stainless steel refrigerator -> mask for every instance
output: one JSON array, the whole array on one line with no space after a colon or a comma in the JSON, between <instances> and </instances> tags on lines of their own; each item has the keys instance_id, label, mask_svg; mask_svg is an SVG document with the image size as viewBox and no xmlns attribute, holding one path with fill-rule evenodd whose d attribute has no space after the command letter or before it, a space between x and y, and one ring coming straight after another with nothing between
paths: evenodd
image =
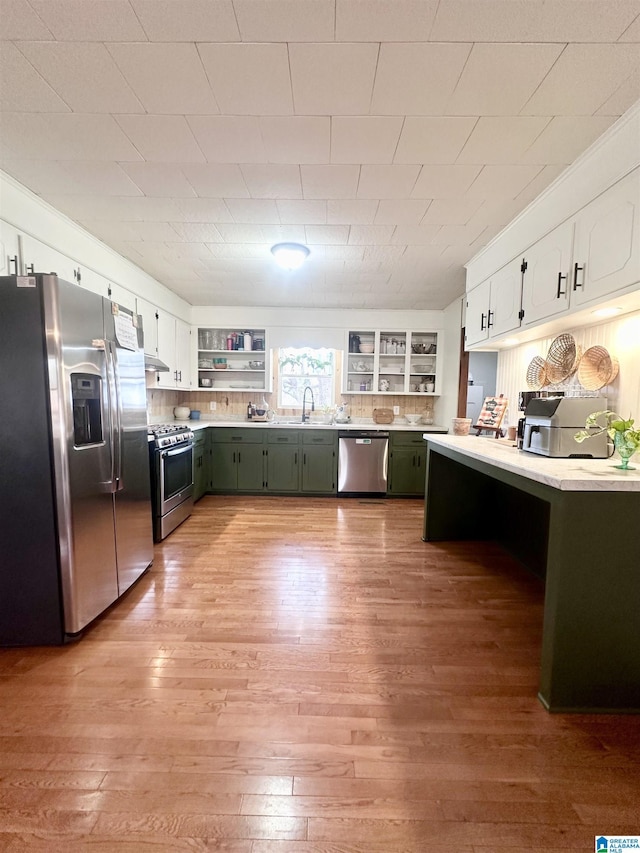
<instances>
[{"instance_id":1,"label":"stainless steel refrigerator","mask_svg":"<svg viewBox=\"0 0 640 853\"><path fill-rule=\"evenodd\" d=\"M0 645L60 644L78 634L124 593L149 566L153 559L152 525L142 332L136 315L108 300L51 274L0 277L0 607Z\"/></svg>"}]
</instances>

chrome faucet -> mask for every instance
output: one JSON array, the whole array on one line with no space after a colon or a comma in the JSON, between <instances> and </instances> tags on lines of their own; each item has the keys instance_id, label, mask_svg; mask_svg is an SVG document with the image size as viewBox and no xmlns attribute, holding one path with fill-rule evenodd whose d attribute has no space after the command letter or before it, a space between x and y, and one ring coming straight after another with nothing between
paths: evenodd
<instances>
[{"instance_id":1,"label":"chrome faucet","mask_svg":"<svg viewBox=\"0 0 640 853\"><path fill-rule=\"evenodd\" d=\"M308 422L310 417L308 413L306 413L306 403L307 391L309 391L311 398L311 412L315 411L314 398L312 388L309 386L305 386L303 394L302 421L302 423Z\"/></svg>"}]
</instances>

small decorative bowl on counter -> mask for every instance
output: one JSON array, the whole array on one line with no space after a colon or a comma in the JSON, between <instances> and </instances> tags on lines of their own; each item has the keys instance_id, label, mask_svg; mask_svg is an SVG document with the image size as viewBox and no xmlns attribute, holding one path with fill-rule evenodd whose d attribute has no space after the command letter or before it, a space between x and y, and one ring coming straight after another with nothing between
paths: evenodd
<instances>
[{"instance_id":1,"label":"small decorative bowl on counter","mask_svg":"<svg viewBox=\"0 0 640 853\"><path fill-rule=\"evenodd\" d=\"M405 418L409 424L413 425L417 425L420 421L423 415L419 414L405 414Z\"/></svg>"}]
</instances>

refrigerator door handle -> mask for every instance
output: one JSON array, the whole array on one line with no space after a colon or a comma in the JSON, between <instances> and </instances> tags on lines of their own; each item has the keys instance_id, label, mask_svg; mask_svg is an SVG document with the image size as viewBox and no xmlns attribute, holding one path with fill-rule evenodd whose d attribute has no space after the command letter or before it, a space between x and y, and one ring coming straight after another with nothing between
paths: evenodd
<instances>
[{"instance_id":1,"label":"refrigerator door handle","mask_svg":"<svg viewBox=\"0 0 640 853\"><path fill-rule=\"evenodd\" d=\"M111 435L113 492L123 490L122 473L122 433L121 410L116 361L115 344L109 340L106 345L109 394L111 405L111 418L112 428Z\"/></svg>"}]
</instances>

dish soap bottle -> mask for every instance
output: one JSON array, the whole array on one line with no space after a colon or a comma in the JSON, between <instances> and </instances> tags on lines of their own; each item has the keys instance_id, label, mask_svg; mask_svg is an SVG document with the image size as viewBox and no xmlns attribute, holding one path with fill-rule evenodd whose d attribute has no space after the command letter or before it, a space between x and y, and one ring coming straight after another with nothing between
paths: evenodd
<instances>
[{"instance_id":1,"label":"dish soap bottle","mask_svg":"<svg viewBox=\"0 0 640 853\"><path fill-rule=\"evenodd\" d=\"M247 408L247 418L248 420L252 420L253 414L253 404L249 401Z\"/></svg>"}]
</instances>

